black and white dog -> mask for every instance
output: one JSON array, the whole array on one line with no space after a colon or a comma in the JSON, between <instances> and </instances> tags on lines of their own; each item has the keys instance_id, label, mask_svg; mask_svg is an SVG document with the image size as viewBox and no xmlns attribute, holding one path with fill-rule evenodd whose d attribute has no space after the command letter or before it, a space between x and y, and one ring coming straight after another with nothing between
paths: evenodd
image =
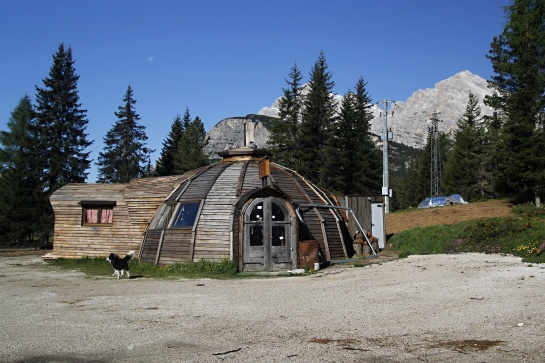
<instances>
[{"instance_id":1,"label":"black and white dog","mask_svg":"<svg viewBox=\"0 0 545 363\"><path fill-rule=\"evenodd\" d=\"M111 264L114 270L114 274L111 276L117 276L118 280L126 272L128 278L130 278L129 267L128 261L134 256L135 252L131 250L125 257L121 258L116 254L111 253L107 259Z\"/></svg>"}]
</instances>

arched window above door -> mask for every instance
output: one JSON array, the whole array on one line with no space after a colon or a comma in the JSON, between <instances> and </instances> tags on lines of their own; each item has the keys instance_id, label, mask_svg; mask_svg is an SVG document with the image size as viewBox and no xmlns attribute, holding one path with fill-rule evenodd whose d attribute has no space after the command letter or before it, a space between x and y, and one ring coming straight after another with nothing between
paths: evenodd
<instances>
[{"instance_id":1,"label":"arched window above door","mask_svg":"<svg viewBox=\"0 0 545 363\"><path fill-rule=\"evenodd\" d=\"M263 206L263 202L259 202L252 208L249 217L249 221L259 221L263 220L263 212L264 214Z\"/></svg>"},{"instance_id":2,"label":"arched window above door","mask_svg":"<svg viewBox=\"0 0 545 363\"><path fill-rule=\"evenodd\" d=\"M272 201L272 206L271 219L276 222L283 221L287 220L286 219L286 215L284 212L283 208L280 207L277 203L273 202Z\"/></svg>"}]
</instances>

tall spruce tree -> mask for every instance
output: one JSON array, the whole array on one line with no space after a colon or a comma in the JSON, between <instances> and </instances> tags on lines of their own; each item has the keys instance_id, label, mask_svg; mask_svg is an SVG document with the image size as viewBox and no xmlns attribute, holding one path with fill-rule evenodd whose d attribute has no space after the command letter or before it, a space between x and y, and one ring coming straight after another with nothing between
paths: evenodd
<instances>
[{"instance_id":1,"label":"tall spruce tree","mask_svg":"<svg viewBox=\"0 0 545 363\"><path fill-rule=\"evenodd\" d=\"M171 129L167 137L163 142L163 147L159 158L157 161L155 171L155 175L162 176L175 175L175 157L178 152L178 145L184 133L184 129L181 117L177 114L171 126Z\"/></svg>"},{"instance_id":2,"label":"tall spruce tree","mask_svg":"<svg viewBox=\"0 0 545 363\"><path fill-rule=\"evenodd\" d=\"M537 205L541 205L541 196L545 183L545 174L542 169L545 164L545 137L543 130L545 99L545 2L541 0L513 0L511 4L504 8L507 21L501 34L493 39L488 57L492 63L494 74L489 82L489 86L497 91L485 101L501 114L505 115L505 121L502 128L495 161L496 185L503 193L521 196L529 192Z\"/></svg>"},{"instance_id":3,"label":"tall spruce tree","mask_svg":"<svg viewBox=\"0 0 545 363\"><path fill-rule=\"evenodd\" d=\"M12 243L31 242L47 233L48 229L47 221L42 218L49 205L47 198L42 192L40 180L41 174L40 166L38 162L39 150L37 146L36 125L35 113L29 97L24 96L12 113L10 119L7 124L8 130L0 132L0 189L0 241Z\"/></svg>"},{"instance_id":4,"label":"tall spruce tree","mask_svg":"<svg viewBox=\"0 0 545 363\"><path fill-rule=\"evenodd\" d=\"M483 171L484 159L483 141L484 131L482 123L481 110L478 104L478 99L471 91L468 96L468 101L465 112L457 122L458 129L454 131L454 144L448 161L445 166L445 171L442 178L442 188L445 194L452 194L456 193L460 194L469 201L482 200L485 194L484 187L484 175Z\"/></svg>"},{"instance_id":5,"label":"tall spruce tree","mask_svg":"<svg viewBox=\"0 0 545 363\"><path fill-rule=\"evenodd\" d=\"M340 194L353 194L352 188L355 184L354 177L355 167L354 162L359 160L354 155L357 151L357 141L354 135L357 120L356 101L354 93L350 90L344 95L337 121L332 125L334 129L334 146L329 149L330 156L327 160L335 163L326 167L327 180L329 180L329 189Z\"/></svg>"},{"instance_id":6,"label":"tall spruce tree","mask_svg":"<svg viewBox=\"0 0 545 363\"><path fill-rule=\"evenodd\" d=\"M334 98L332 91L334 86L332 79L332 75L329 71L324 53L322 50L310 73L310 80L308 84L309 91L304 101L304 110L302 114L302 120L298 132L297 140L298 148L300 152L297 170L305 177L323 187L328 188L332 182L328 176L327 168L331 166L332 163L330 150L333 146L333 124L336 112Z\"/></svg>"},{"instance_id":7,"label":"tall spruce tree","mask_svg":"<svg viewBox=\"0 0 545 363\"><path fill-rule=\"evenodd\" d=\"M426 147L422 151L419 157L416 158L411 161L408 169L407 178L403 180L404 186L400 189L404 190L406 194L404 199L401 204L401 208L416 207L424 199L430 196L430 174L431 170L430 165L430 156L431 154L430 149L431 145L428 140Z\"/></svg>"},{"instance_id":8,"label":"tall spruce tree","mask_svg":"<svg viewBox=\"0 0 545 363\"><path fill-rule=\"evenodd\" d=\"M188 171L204 166L208 163L208 157L203 151L204 146L206 146L206 133L204 127L204 125L198 116L191 120L188 109L186 109L183 120L185 130L179 141L178 146L177 154L175 158L175 168L176 174L182 174Z\"/></svg>"},{"instance_id":9,"label":"tall spruce tree","mask_svg":"<svg viewBox=\"0 0 545 363\"><path fill-rule=\"evenodd\" d=\"M483 147L482 182L483 199L493 198L502 195L498 193L496 186L496 175L498 156L500 154L499 149L501 149L501 134L503 122L501 117L497 111L490 116L483 116L483 126L484 130L483 141Z\"/></svg>"},{"instance_id":10,"label":"tall spruce tree","mask_svg":"<svg viewBox=\"0 0 545 363\"><path fill-rule=\"evenodd\" d=\"M36 87L36 101L37 123L39 134L39 146L41 150L41 160L44 173L43 180L43 188L48 196L59 188L68 183L79 183L84 182L88 174L87 170L91 162L89 158L90 152L85 150L93 143L87 140L86 128L88 123L86 116L87 111L81 108L77 87L79 77L75 72L71 46L66 49L61 43L57 52L53 57L53 64L50 70L48 78L43 79L44 88Z\"/></svg>"},{"instance_id":11,"label":"tall spruce tree","mask_svg":"<svg viewBox=\"0 0 545 363\"><path fill-rule=\"evenodd\" d=\"M381 188L382 166L382 152L377 148L370 131L370 124L373 117L371 109L372 105L370 97L367 90L367 84L361 76L355 86L355 101L356 121L352 137L357 142L354 147L353 160L351 160L353 167L353 175L351 178L351 183L348 183L346 193L367 194L378 193Z\"/></svg>"},{"instance_id":12,"label":"tall spruce tree","mask_svg":"<svg viewBox=\"0 0 545 363\"><path fill-rule=\"evenodd\" d=\"M302 78L301 73L296 64L291 68L289 75L289 80L286 80L288 87L283 89L283 95L279 101L279 110L278 119L272 123L268 145L275 161L289 168L295 169L298 160L297 135L298 126L301 118L302 101L301 88L300 82Z\"/></svg>"},{"instance_id":13,"label":"tall spruce tree","mask_svg":"<svg viewBox=\"0 0 545 363\"><path fill-rule=\"evenodd\" d=\"M189 149L190 147L187 143L187 137L184 138L186 132L189 127L191 120L190 112L187 106L182 119L182 127L184 131L178 141L176 153L174 156L174 168L175 174L180 175L190 170L189 153Z\"/></svg>"},{"instance_id":14,"label":"tall spruce tree","mask_svg":"<svg viewBox=\"0 0 545 363\"><path fill-rule=\"evenodd\" d=\"M104 151L99 153L99 157L97 163L99 176L98 183L127 183L133 178L138 178L146 175L149 159L149 155L154 151L147 148L146 143L148 138L145 132L145 126L138 124L140 117L135 110L136 101L134 97L132 88L129 85L123 99L124 104L118 107L118 112L114 113L117 118L116 122L103 139L105 145Z\"/></svg>"},{"instance_id":15,"label":"tall spruce tree","mask_svg":"<svg viewBox=\"0 0 545 363\"><path fill-rule=\"evenodd\" d=\"M323 171L323 179L328 183L323 185L332 192L339 194L351 194L346 192L348 186L352 181L354 167L351 163L355 150L354 133L354 125L356 121L355 97L353 92L349 90L343 97L339 113L333 120L330 126L332 133L328 136L331 140L323 151L327 152L327 156L324 160Z\"/></svg>"},{"instance_id":16,"label":"tall spruce tree","mask_svg":"<svg viewBox=\"0 0 545 363\"><path fill-rule=\"evenodd\" d=\"M394 192L390 201L390 210L393 211L404 209L413 206L410 201L411 196L410 191L411 187L407 181L409 180L409 166L413 159L407 161L407 164L403 163L399 169L394 173L390 174L390 186Z\"/></svg>"}]
</instances>

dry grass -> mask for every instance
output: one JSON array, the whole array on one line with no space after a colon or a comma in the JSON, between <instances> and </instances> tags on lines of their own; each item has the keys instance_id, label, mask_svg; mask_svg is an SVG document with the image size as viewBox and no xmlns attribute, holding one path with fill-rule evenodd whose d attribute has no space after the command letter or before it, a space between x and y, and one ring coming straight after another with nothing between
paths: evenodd
<instances>
[{"instance_id":1,"label":"dry grass","mask_svg":"<svg viewBox=\"0 0 545 363\"><path fill-rule=\"evenodd\" d=\"M397 233L417 227L425 227L435 225L442 225L451 224L487 217L506 217L511 215L511 210L512 206L508 200L493 200L481 202L460 205L456 205L426 209L416 209L390 213L386 215L386 229L388 235Z\"/></svg>"}]
</instances>

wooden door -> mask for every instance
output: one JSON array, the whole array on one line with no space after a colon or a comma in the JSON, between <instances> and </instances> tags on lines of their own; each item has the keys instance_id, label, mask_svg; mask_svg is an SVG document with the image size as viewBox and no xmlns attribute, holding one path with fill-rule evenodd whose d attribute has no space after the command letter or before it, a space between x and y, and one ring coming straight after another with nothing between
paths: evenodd
<instances>
[{"instance_id":1,"label":"wooden door","mask_svg":"<svg viewBox=\"0 0 545 363\"><path fill-rule=\"evenodd\" d=\"M278 271L287 270L292 268L292 217L288 211L283 201L277 198L268 197L254 199L246 210L244 217L244 245L243 258L245 271Z\"/></svg>"}]
</instances>

